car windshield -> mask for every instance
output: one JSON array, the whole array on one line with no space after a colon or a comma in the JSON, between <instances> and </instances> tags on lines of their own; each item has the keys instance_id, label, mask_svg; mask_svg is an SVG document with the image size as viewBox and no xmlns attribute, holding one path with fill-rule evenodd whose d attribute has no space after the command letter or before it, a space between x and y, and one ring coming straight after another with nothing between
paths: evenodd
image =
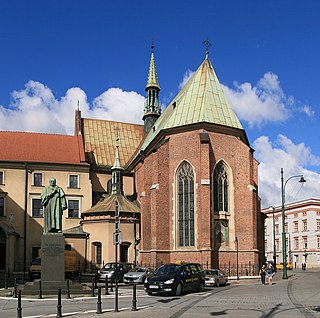
<instances>
[{"instance_id":1,"label":"car windshield","mask_svg":"<svg viewBox=\"0 0 320 318\"><path fill-rule=\"evenodd\" d=\"M114 263L110 263L106 264L103 268L105 270L115 270L116 268L116 264Z\"/></svg>"},{"instance_id":2,"label":"car windshield","mask_svg":"<svg viewBox=\"0 0 320 318\"><path fill-rule=\"evenodd\" d=\"M138 268L130 270L133 272L137 272L141 273L146 272L147 269L145 268Z\"/></svg>"},{"instance_id":3,"label":"car windshield","mask_svg":"<svg viewBox=\"0 0 320 318\"><path fill-rule=\"evenodd\" d=\"M178 273L181 268L181 265L177 265L171 264L173 265L163 265L158 268L155 272L156 275L160 275L169 274Z\"/></svg>"},{"instance_id":4,"label":"car windshield","mask_svg":"<svg viewBox=\"0 0 320 318\"><path fill-rule=\"evenodd\" d=\"M218 270L208 270L207 269L206 274L211 275L218 275L219 274Z\"/></svg>"}]
</instances>

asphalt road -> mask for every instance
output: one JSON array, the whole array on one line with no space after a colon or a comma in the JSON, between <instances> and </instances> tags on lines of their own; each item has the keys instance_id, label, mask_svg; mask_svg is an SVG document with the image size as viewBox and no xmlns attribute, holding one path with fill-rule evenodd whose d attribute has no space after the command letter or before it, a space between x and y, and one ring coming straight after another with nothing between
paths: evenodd
<instances>
[{"instance_id":1,"label":"asphalt road","mask_svg":"<svg viewBox=\"0 0 320 318\"><path fill-rule=\"evenodd\" d=\"M270 317L288 318L305 317L309 318L320 317L320 270L308 270L304 272L298 271L289 271L290 278L282 281L281 272L277 273L271 287L263 285L256 279L232 281L230 285L216 288L206 288L204 292L187 294L178 297L174 296L148 296L139 285L137 291L137 311L132 311L132 288L127 286L119 286L118 312L114 312L115 304L114 292L107 296L102 293L101 314L97 314L97 297L79 297L68 300L63 295L61 312L63 317L77 318L108 317L128 318L132 317L175 318L229 317L242 318L261 317L265 318ZM22 298L22 317L26 318L45 317L57 317L57 297L41 299L34 298ZM0 297L0 318L17 318L17 299L10 297Z\"/></svg>"}]
</instances>

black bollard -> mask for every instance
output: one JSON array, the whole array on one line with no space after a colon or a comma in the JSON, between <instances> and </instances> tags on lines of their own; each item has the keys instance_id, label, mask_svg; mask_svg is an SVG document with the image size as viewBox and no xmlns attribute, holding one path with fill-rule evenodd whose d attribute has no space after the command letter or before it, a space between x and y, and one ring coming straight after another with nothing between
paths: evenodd
<instances>
[{"instance_id":1,"label":"black bollard","mask_svg":"<svg viewBox=\"0 0 320 318\"><path fill-rule=\"evenodd\" d=\"M116 277L115 293L115 305L114 312L119 312L118 305L118 282Z\"/></svg>"},{"instance_id":2,"label":"black bollard","mask_svg":"<svg viewBox=\"0 0 320 318\"><path fill-rule=\"evenodd\" d=\"M69 299L71 299L70 292L70 281L71 280L67 279L67 294L66 298Z\"/></svg>"},{"instance_id":3,"label":"black bollard","mask_svg":"<svg viewBox=\"0 0 320 318\"><path fill-rule=\"evenodd\" d=\"M15 278L14 281L14 298L17 298L18 297L17 293L17 289L18 285L17 282L17 278Z\"/></svg>"},{"instance_id":4,"label":"black bollard","mask_svg":"<svg viewBox=\"0 0 320 318\"><path fill-rule=\"evenodd\" d=\"M94 277L95 290L96 288L97 290L98 279L97 272Z\"/></svg>"},{"instance_id":5,"label":"black bollard","mask_svg":"<svg viewBox=\"0 0 320 318\"><path fill-rule=\"evenodd\" d=\"M79 284L81 284L81 272L79 272L78 279Z\"/></svg>"},{"instance_id":6,"label":"black bollard","mask_svg":"<svg viewBox=\"0 0 320 318\"><path fill-rule=\"evenodd\" d=\"M102 309L101 304L102 306L101 295L101 286L99 286L98 289L98 298L97 305L97 309L96 313L98 314L102 314Z\"/></svg>"},{"instance_id":7,"label":"black bollard","mask_svg":"<svg viewBox=\"0 0 320 318\"><path fill-rule=\"evenodd\" d=\"M90 296L94 297L95 295L95 290L94 286L95 286L94 282L94 278L92 278L92 295Z\"/></svg>"},{"instance_id":8,"label":"black bollard","mask_svg":"<svg viewBox=\"0 0 320 318\"><path fill-rule=\"evenodd\" d=\"M136 291L136 285L137 284L133 283L133 292L132 305L132 309L130 310L134 311L137 311L137 306Z\"/></svg>"},{"instance_id":9,"label":"black bollard","mask_svg":"<svg viewBox=\"0 0 320 318\"><path fill-rule=\"evenodd\" d=\"M42 282L40 278L39 283L39 294L38 298L41 299L42 299Z\"/></svg>"},{"instance_id":10,"label":"black bollard","mask_svg":"<svg viewBox=\"0 0 320 318\"><path fill-rule=\"evenodd\" d=\"M18 290L18 299L17 314L17 318L22 318L22 312L21 297L21 290Z\"/></svg>"},{"instance_id":11,"label":"black bollard","mask_svg":"<svg viewBox=\"0 0 320 318\"><path fill-rule=\"evenodd\" d=\"M108 278L106 275L105 280L105 295L109 295L108 284Z\"/></svg>"},{"instance_id":12,"label":"black bollard","mask_svg":"<svg viewBox=\"0 0 320 318\"><path fill-rule=\"evenodd\" d=\"M5 278L4 287L6 289L8 289L8 283L7 278L7 274L5 274Z\"/></svg>"},{"instance_id":13,"label":"black bollard","mask_svg":"<svg viewBox=\"0 0 320 318\"><path fill-rule=\"evenodd\" d=\"M57 318L61 318L62 316L62 311L61 296L61 288L58 288L58 301L57 310L57 314L56 316Z\"/></svg>"},{"instance_id":14,"label":"black bollard","mask_svg":"<svg viewBox=\"0 0 320 318\"><path fill-rule=\"evenodd\" d=\"M112 276L110 280L111 282L110 291L113 292L114 291L113 288L113 281Z\"/></svg>"}]
</instances>

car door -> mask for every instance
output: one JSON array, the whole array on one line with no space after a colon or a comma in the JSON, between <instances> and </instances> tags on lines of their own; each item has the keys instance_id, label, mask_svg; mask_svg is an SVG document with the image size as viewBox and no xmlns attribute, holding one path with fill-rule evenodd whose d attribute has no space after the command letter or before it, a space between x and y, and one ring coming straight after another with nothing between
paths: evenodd
<instances>
[{"instance_id":1,"label":"car door","mask_svg":"<svg viewBox=\"0 0 320 318\"><path fill-rule=\"evenodd\" d=\"M184 265L180 274L180 278L182 282L183 286L183 291L190 291L192 288L192 280L191 269L189 265Z\"/></svg>"}]
</instances>

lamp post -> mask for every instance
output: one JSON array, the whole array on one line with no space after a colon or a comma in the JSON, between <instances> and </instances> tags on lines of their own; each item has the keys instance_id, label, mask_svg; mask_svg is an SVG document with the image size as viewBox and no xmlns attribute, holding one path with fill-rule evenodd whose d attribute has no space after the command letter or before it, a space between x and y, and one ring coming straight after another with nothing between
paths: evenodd
<instances>
[{"instance_id":1,"label":"lamp post","mask_svg":"<svg viewBox=\"0 0 320 318\"><path fill-rule=\"evenodd\" d=\"M276 257L277 259L276 252L276 241L275 236L276 238L275 233L275 208L274 206L270 206L269 209L270 211L272 208L273 218L273 261L274 271L276 271Z\"/></svg>"},{"instance_id":2,"label":"lamp post","mask_svg":"<svg viewBox=\"0 0 320 318\"><path fill-rule=\"evenodd\" d=\"M239 280L239 252L238 243L238 239L236 236L235 240L236 246L236 268L237 280Z\"/></svg>"},{"instance_id":3,"label":"lamp post","mask_svg":"<svg viewBox=\"0 0 320 318\"><path fill-rule=\"evenodd\" d=\"M281 184L282 204L282 241L283 271L283 279L287 279L288 278L287 273L287 264L286 245L286 241L285 222L285 189L287 182L293 178L300 178L299 182L302 183L306 182L306 181L303 176L304 175L297 175L289 177L284 183L283 170L283 168L281 168Z\"/></svg>"}]
</instances>

